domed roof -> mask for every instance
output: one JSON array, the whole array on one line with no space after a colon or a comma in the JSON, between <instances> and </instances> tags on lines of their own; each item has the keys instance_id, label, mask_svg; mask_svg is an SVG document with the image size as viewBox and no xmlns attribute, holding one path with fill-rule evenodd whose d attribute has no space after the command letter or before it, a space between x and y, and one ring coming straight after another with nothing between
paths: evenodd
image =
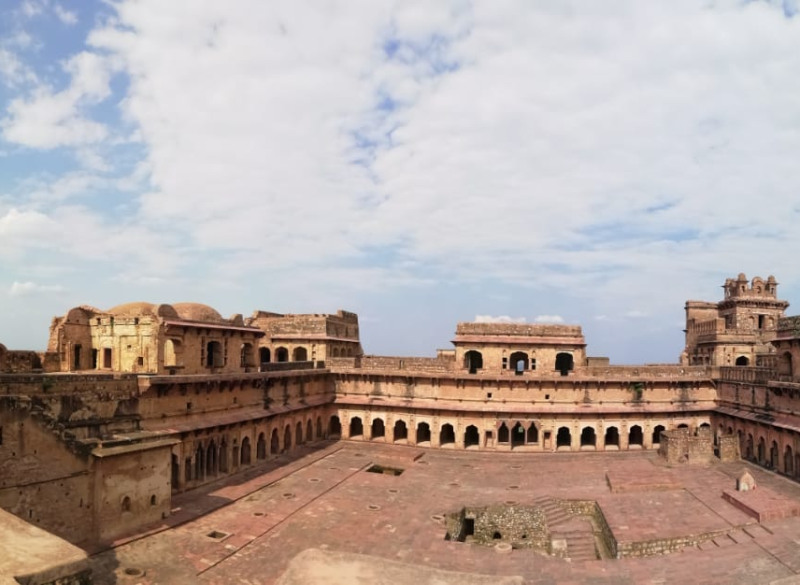
<instances>
[{"instance_id":1,"label":"domed roof","mask_svg":"<svg viewBox=\"0 0 800 585\"><path fill-rule=\"evenodd\" d=\"M116 316L137 316L145 314L154 314L154 304L145 302L131 302L115 306L107 311L109 313Z\"/></svg>"},{"instance_id":2,"label":"domed roof","mask_svg":"<svg viewBox=\"0 0 800 585\"><path fill-rule=\"evenodd\" d=\"M219 313L210 306L199 303L175 303L171 305L175 310L181 319L186 320L203 322L224 323L225 321Z\"/></svg>"}]
</instances>

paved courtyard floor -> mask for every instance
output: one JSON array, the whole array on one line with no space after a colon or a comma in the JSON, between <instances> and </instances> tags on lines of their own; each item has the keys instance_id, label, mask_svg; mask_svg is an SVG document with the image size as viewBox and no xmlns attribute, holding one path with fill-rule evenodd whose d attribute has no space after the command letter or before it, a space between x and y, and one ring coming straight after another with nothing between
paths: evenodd
<instances>
[{"instance_id":1,"label":"paved courtyard floor","mask_svg":"<svg viewBox=\"0 0 800 585\"><path fill-rule=\"evenodd\" d=\"M744 462L670 467L652 451L600 453L495 453L425 449L356 442L337 442L308 447L291 459L283 458L206 487L173 497L173 516L147 533L119 541L114 548L94 554L92 560L96 584L276 584L295 556L308 549L367 555L378 571L382 560L439 570L519 578L526 584L737 584L800 583L800 517L761 523L721 498L723 490L735 487L735 478L747 467L760 487L800 502L800 485ZM512 503L535 505L544 498L597 501L617 541L635 542L716 533L714 538L669 554L640 558L569 561L518 548L501 555L495 548L445 540L444 515L467 506ZM373 463L404 470L400 476L366 472ZM418 572L413 585L423 585Z\"/></svg>"}]
</instances>

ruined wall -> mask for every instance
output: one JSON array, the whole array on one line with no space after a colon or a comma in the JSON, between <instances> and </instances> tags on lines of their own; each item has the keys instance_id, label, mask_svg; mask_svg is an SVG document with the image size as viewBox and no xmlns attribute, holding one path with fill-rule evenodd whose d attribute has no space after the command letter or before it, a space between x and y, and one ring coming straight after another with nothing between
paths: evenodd
<instances>
[{"instance_id":1,"label":"ruined wall","mask_svg":"<svg viewBox=\"0 0 800 585\"><path fill-rule=\"evenodd\" d=\"M143 444L96 450L93 465L93 498L92 514L94 538L99 541L108 541L166 517L170 513L171 502L170 464L171 444L157 444L153 446Z\"/></svg>"},{"instance_id":2,"label":"ruined wall","mask_svg":"<svg viewBox=\"0 0 800 585\"><path fill-rule=\"evenodd\" d=\"M16 350L9 351L0 343L0 374L7 373L29 373L42 370L42 363L38 354L32 351Z\"/></svg>"},{"instance_id":3,"label":"ruined wall","mask_svg":"<svg viewBox=\"0 0 800 585\"><path fill-rule=\"evenodd\" d=\"M687 427L664 431L659 448L659 453L669 464L692 463L707 463L714 457L713 444L713 438L709 427L698 428L693 434Z\"/></svg>"},{"instance_id":4,"label":"ruined wall","mask_svg":"<svg viewBox=\"0 0 800 585\"><path fill-rule=\"evenodd\" d=\"M718 447L719 459L724 462L739 461L741 457L739 441L738 437L734 435L720 435L718 438Z\"/></svg>"}]
</instances>

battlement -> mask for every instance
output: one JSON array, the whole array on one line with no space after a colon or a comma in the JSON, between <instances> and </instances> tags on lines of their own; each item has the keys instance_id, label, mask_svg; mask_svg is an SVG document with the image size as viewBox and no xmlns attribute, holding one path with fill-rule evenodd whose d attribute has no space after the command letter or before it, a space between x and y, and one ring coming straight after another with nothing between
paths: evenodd
<instances>
[{"instance_id":1,"label":"battlement","mask_svg":"<svg viewBox=\"0 0 800 585\"><path fill-rule=\"evenodd\" d=\"M751 297L768 298L777 298L777 283L774 276L771 275L765 280L760 277L754 277L750 283L744 273L740 273L736 279L728 278L723 286L726 299L731 298Z\"/></svg>"},{"instance_id":2,"label":"battlement","mask_svg":"<svg viewBox=\"0 0 800 585\"><path fill-rule=\"evenodd\" d=\"M583 338L582 327L577 325L543 324L496 323L459 322L456 331L456 336L473 336L477 335L490 336L548 337L578 337Z\"/></svg>"}]
</instances>

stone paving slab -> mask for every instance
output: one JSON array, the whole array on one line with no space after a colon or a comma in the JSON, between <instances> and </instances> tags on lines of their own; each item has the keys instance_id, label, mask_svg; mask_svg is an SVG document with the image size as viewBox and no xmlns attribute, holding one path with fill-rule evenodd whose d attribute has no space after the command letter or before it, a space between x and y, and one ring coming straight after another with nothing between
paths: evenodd
<instances>
[{"instance_id":1,"label":"stone paving slab","mask_svg":"<svg viewBox=\"0 0 800 585\"><path fill-rule=\"evenodd\" d=\"M203 512L177 526L133 540L90 560L96 564L96 585L118 582L102 572L136 564L147 572L136 583L268 584L276 584L298 554L309 548L338 553L359 554L439 570L492 575L498 578L521 576L526 584L597 584L700 583L734 585L765 583L795 575L795 538L800 539L800 519L790 518L775 522L753 539L721 512L728 503L710 505L695 493L701 483L709 493L722 493L731 478L723 465L669 467L660 465L654 453L490 453L402 448L398 455L388 446L343 442L293 461L291 469L267 471L267 478L231 479L231 484L197 496L202 503L210 497L227 498L227 504ZM526 505L546 497L596 500L602 506L613 498L630 498L628 508L620 503L615 522L648 533L647 522L676 534L696 526L701 529L727 527L741 537L743 541L702 550L695 548L657 557L581 562L568 562L522 549L499 555L493 548L444 540L445 528L440 516L468 505L477 506L512 500ZM623 470L630 464L629 474L644 473L658 466L688 488L681 490L611 494L605 475L610 469ZM364 472L372 462L392 460L405 470L400 476ZM800 500L800 485L783 485L780 492ZM215 529L232 535L219 542L206 535ZM184 506L193 506L192 493L180 495ZM663 497L682 493L677 503Z\"/></svg>"}]
</instances>

